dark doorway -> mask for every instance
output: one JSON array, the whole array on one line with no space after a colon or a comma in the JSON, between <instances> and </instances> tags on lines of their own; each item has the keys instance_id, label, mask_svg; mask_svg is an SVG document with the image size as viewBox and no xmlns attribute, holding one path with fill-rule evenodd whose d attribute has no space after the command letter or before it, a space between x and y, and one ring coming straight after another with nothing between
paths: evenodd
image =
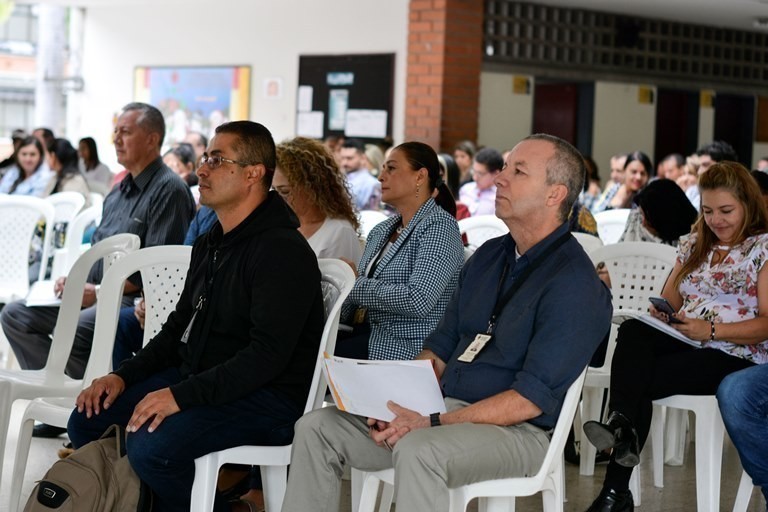
<instances>
[{"instance_id":1,"label":"dark doorway","mask_svg":"<svg viewBox=\"0 0 768 512\"><path fill-rule=\"evenodd\" d=\"M675 90L658 88L657 93L657 105L655 139L654 153L656 161L660 162L664 157L673 153L679 153L684 156L692 154L697 150L698 138L699 108L699 91L693 91Z\"/></svg>"},{"instance_id":2,"label":"dark doorway","mask_svg":"<svg viewBox=\"0 0 768 512\"><path fill-rule=\"evenodd\" d=\"M717 93L715 100L715 115L714 136L715 140L723 140L732 145L738 155L739 161L747 167L751 169L754 134L755 97L751 96Z\"/></svg>"},{"instance_id":3,"label":"dark doorway","mask_svg":"<svg viewBox=\"0 0 768 512\"><path fill-rule=\"evenodd\" d=\"M534 108L533 133L546 133L557 136L571 143L584 154L591 156L594 109L594 83L562 83L542 82L537 79L534 94Z\"/></svg>"}]
</instances>

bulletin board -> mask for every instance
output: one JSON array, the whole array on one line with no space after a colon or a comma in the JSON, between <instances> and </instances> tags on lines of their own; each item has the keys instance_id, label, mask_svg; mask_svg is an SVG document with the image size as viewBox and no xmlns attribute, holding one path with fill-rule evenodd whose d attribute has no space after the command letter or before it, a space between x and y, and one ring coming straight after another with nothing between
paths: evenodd
<instances>
[{"instance_id":1,"label":"bulletin board","mask_svg":"<svg viewBox=\"0 0 768 512\"><path fill-rule=\"evenodd\" d=\"M394 90L394 54L368 54L362 55L300 56L299 82L297 101L296 134L319 139L334 135L371 141L379 141L392 135L392 121Z\"/></svg>"}]
</instances>

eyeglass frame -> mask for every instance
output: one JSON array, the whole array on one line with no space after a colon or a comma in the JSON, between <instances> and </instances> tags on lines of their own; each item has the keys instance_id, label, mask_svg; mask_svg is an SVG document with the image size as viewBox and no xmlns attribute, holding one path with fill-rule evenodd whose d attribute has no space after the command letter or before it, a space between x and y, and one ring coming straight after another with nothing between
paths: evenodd
<instances>
[{"instance_id":1,"label":"eyeglass frame","mask_svg":"<svg viewBox=\"0 0 768 512\"><path fill-rule=\"evenodd\" d=\"M203 153L203 154L200 158L197 169L201 169L203 166L207 165L209 169L214 170L218 168L222 165L222 162L236 164L242 167L250 165L258 165L258 163L252 164L241 162L218 155L208 155L207 153ZM216 159L220 162L211 166L210 159Z\"/></svg>"}]
</instances>

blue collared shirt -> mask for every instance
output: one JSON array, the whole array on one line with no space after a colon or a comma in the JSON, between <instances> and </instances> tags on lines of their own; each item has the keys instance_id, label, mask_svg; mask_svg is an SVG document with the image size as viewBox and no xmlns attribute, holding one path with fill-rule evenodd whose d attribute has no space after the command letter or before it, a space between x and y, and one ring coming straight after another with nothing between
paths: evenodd
<instances>
[{"instance_id":1,"label":"blue collared shirt","mask_svg":"<svg viewBox=\"0 0 768 512\"><path fill-rule=\"evenodd\" d=\"M547 251L550 245L569 230L565 223L516 260L514 240L508 235L492 239L480 247L462 270L459 284L438 327L423 345L448 363L441 380L444 395L473 403L511 389L516 391L541 409L543 414L529 422L543 428L552 428L556 422L567 389L588 363L610 328L612 310L610 292L599 279L590 260L577 241L571 238L549 255L528 277L502 311L497 320L493 338L471 363L459 362L458 358L479 333L485 333L500 289L502 295L529 265ZM499 286L505 263L509 265L504 282Z\"/></svg>"}]
</instances>

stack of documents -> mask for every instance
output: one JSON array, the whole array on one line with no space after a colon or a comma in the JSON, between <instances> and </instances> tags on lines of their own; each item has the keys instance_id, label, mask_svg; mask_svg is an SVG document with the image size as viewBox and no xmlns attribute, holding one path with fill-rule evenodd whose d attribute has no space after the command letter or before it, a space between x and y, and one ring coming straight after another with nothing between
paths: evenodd
<instances>
[{"instance_id":1,"label":"stack of documents","mask_svg":"<svg viewBox=\"0 0 768 512\"><path fill-rule=\"evenodd\" d=\"M387 407L387 402L392 401L403 407L416 411L423 415L439 412L446 412L444 400L430 360L397 361L367 361L325 355L324 372L336 405L339 409L353 414L385 421L391 421L396 417Z\"/></svg>"},{"instance_id":2,"label":"stack of documents","mask_svg":"<svg viewBox=\"0 0 768 512\"><path fill-rule=\"evenodd\" d=\"M46 280L44 281L37 281L32 284L29 292L26 298L26 304L29 307L44 306L57 306L61 304L61 299L54 294L54 288L55 282L51 280Z\"/></svg>"},{"instance_id":3,"label":"stack of documents","mask_svg":"<svg viewBox=\"0 0 768 512\"><path fill-rule=\"evenodd\" d=\"M694 347L698 348L702 348L702 343L691 339L682 334L669 324L665 323L649 314L630 310L621 310L616 312L612 318L613 323L619 324L628 319L637 319L669 335L674 338Z\"/></svg>"}]
</instances>

